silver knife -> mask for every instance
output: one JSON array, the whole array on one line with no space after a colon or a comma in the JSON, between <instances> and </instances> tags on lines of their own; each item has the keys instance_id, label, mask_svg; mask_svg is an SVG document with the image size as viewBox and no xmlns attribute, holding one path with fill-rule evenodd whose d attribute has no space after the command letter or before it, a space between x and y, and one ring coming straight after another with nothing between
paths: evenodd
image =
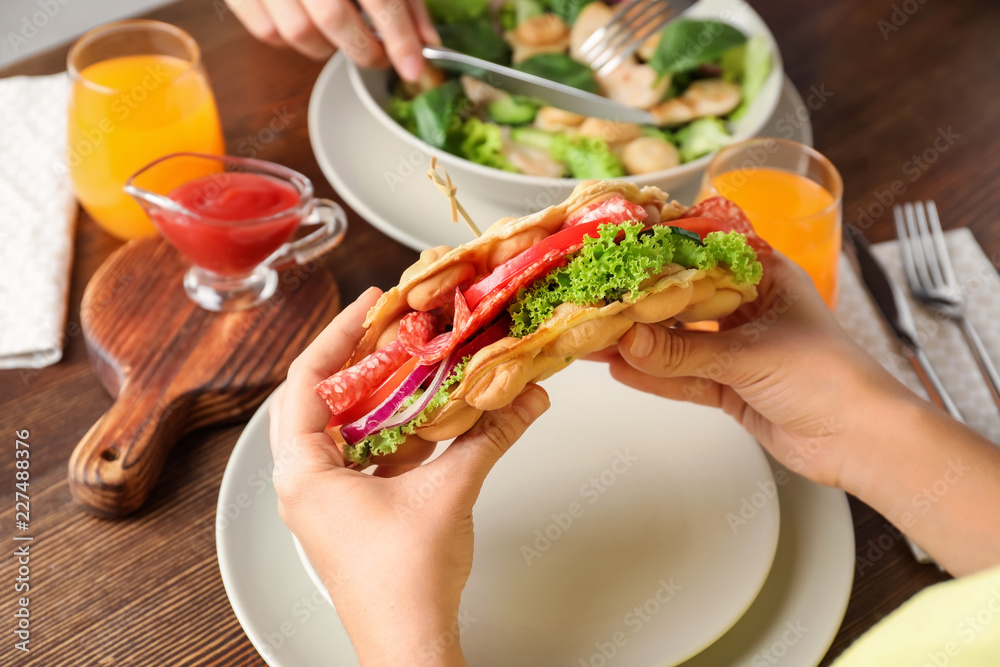
<instances>
[{"instance_id":1,"label":"silver knife","mask_svg":"<svg viewBox=\"0 0 1000 667\"><path fill-rule=\"evenodd\" d=\"M904 355L913 367L932 400L957 420L965 423L957 406L946 390L918 342L915 323L911 309L902 292L872 253L868 242L860 231L849 225L843 225L845 245L853 248L864 285L880 313L901 344Z\"/></svg>"},{"instance_id":2,"label":"silver knife","mask_svg":"<svg viewBox=\"0 0 1000 667\"><path fill-rule=\"evenodd\" d=\"M474 57L444 47L424 46L422 50L423 56L431 63L441 68L468 74L508 93L537 98L552 106L582 115L598 117L622 122L642 124L655 124L652 114L647 111L626 106L610 99L563 84Z\"/></svg>"}]
</instances>

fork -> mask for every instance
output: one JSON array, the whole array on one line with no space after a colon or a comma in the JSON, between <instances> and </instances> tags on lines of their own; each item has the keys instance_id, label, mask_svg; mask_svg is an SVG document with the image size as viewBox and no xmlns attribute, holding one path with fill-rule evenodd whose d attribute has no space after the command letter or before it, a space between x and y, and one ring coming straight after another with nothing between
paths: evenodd
<instances>
[{"instance_id":1,"label":"fork","mask_svg":"<svg viewBox=\"0 0 1000 667\"><path fill-rule=\"evenodd\" d=\"M694 0L625 0L605 24L584 41L580 48L580 55L583 61L600 75L604 76L616 68L640 48L645 40L657 32L676 14L694 4Z\"/></svg>"},{"instance_id":2,"label":"fork","mask_svg":"<svg viewBox=\"0 0 1000 667\"><path fill-rule=\"evenodd\" d=\"M894 216L906 277L911 293L919 302L945 315L959 325L974 355L984 377L988 380L994 402L1000 409L1000 377L979 335L965 316L965 299L955 273L945 242L936 206L933 201L894 205Z\"/></svg>"}]
</instances>

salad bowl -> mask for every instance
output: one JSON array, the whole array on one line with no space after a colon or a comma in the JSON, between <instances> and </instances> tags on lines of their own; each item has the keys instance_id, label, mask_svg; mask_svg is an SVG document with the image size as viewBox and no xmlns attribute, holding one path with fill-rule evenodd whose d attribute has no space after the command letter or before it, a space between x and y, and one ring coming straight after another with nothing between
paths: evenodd
<instances>
[{"instance_id":1,"label":"salad bowl","mask_svg":"<svg viewBox=\"0 0 1000 667\"><path fill-rule=\"evenodd\" d=\"M563 200L581 180L577 178L538 176L508 171L484 165L435 147L404 128L388 111L393 102L392 85L396 75L390 70L368 69L348 62L348 78L355 93L367 111L385 131L396 136L415 151L426 155L428 161L433 155L450 175L460 195L470 199L483 199L504 203L514 216ZM685 18L704 20L712 19L735 27L748 38L766 42L770 53L770 68L759 91L738 120L727 122L727 129L733 143L758 135L776 109L782 89L783 69L780 53L773 36L761 17L743 0L702 0L683 13ZM667 169L622 177L641 186L654 185L666 191L676 190L700 178L716 151ZM416 152L407 157L411 163Z\"/></svg>"}]
</instances>

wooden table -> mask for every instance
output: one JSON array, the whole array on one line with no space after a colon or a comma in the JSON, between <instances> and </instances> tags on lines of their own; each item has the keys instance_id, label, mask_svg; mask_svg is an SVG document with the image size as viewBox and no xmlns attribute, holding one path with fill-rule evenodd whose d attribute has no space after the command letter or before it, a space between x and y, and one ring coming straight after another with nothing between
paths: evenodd
<instances>
[{"instance_id":1,"label":"wooden table","mask_svg":"<svg viewBox=\"0 0 1000 667\"><path fill-rule=\"evenodd\" d=\"M13 650L11 615L5 614L0 664L56 665L263 665L231 611L219 574L214 541L215 505L223 470L243 424L197 432L177 445L148 506L127 520L114 522L91 517L71 500L66 480L67 462L73 446L112 402L89 366L79 326L81 296L88 279L118 244L81 214L77 231L64 361L41 371L0 372L0 433L4 434L2 461L3 529L10 539L14 532L14 431L31 431L31 654ZM789 0L759 0L754 3L773 30L784 53L786 69L810 108L817 147L838 165L845 179L844 219L863 227L873 242L894 236L885 208L893 199L936 199L947 227L970 226L989 255L999 252L1000 135L994 127L1000 112L1000 89L994 83L1000 67L1000 5L989 1L872 3L854 0L808 6ZM254 42L219 0L185 0L149 15L189 30L203 48L205 65L215 88L230 152L278 161L310 176L323 196L337 197L316 165L307 136L306 112L310 91L322 65ZM946 577L934 568L915 564L904 542L879 514L852 498L858 561L854 589L843 625L824 664L915 592ZM330 264L347 302L372 283L387 288L417 256L353 215L347 244L332 254ZM65 69L65 46L0 72L0 76L53 73ZM10 546L2 556L9 585L16 569ZM16 595L8 587L3 608L10 610Z\"/></svg>"}]
</instances>

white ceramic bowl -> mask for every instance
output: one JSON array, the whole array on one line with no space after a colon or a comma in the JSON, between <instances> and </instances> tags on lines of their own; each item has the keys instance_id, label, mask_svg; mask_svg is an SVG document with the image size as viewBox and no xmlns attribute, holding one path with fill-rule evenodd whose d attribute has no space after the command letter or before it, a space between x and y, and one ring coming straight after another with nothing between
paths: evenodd
<instances>
[{"instance_id":1,"label":"white ceramic bowl","mask_svg":"<svg viewBox=\"0 0 1000 667\"><path fill-rule=\"evenodd\" d=\"M525 215L565 199L580 180L569 178L546 178L502 171L474 163L431 146L403 128L385 112L390 98L388 70L361 68L349 61L348 72L352 87L365 107L384 127L418 151L437 158L451 176L461 195L503 202L509 207L512 202L522 205ZM714 18L735 26L749 36L764 35L769 42L772 55L772 67L764 86L746 114L733 128L734 142L756 136L772 115L778 103L783 82L783 66L777 43L761 17L744 0L701 0L684 15L699 18ZM655 185L668 192L699 178L715 153L670 169L642 175L624 177L640 186Z\"/></svg>"}]
</instances>

